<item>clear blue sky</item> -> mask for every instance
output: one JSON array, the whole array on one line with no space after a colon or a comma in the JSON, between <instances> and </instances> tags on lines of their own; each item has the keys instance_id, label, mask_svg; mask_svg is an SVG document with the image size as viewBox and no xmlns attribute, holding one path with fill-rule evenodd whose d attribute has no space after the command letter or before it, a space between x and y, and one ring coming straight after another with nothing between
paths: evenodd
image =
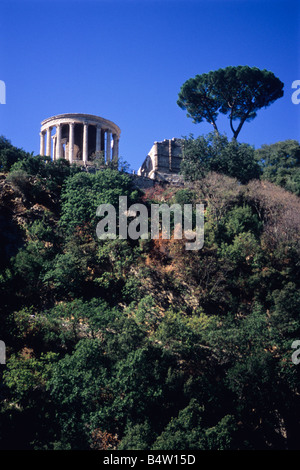
<instances>
[{"instance_id":1,"label":"clear blue sky","mask_svg":"<svg viewBox=\"0 0 300 470\"><path fill-rule=\"evenodd\" d=\"M209 133L213 129L206 123L196 125L176 103L181 84L193 76L230 65L249 65L270 70L285 83L285 95L268 108L258 111L257 119L244 125L238 140L259 146L287 139L300 139L300 106L292 103L292 81L300 80L299 53L299 0L70 0L1 0L0 13L0 36L1 56L0 79L6 82L6 105L0 105L0 132L15 145L35 154L39 153L39 133L41 120L56 114L74 112L95 114L114 121L121 129L120 154L136 171L143 161L154 141L184 136L192 133L196 136ZM231 137L228 120L218 119L219 130Z\"/></svg>"}]
</instances>

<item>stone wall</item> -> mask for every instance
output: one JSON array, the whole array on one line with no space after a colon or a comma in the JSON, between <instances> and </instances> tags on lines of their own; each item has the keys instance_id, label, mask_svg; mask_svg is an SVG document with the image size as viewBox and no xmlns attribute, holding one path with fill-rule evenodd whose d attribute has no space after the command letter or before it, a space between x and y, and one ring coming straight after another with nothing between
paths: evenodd
<instances>
[{"instance_id":1,"label":"stone wall","mask_svg":"<svg viewBox=\"0 0 300 470\"><path fill-rule=\"evenodd\" d=\"M156 179L158 174L178 174L180 170L180 166L182 158L182 139L173 138L171 139L166 139L161 142L155 142L143 163L138 171L138 175L147 177L152 179Z\"/></svg>"}]
</instances>

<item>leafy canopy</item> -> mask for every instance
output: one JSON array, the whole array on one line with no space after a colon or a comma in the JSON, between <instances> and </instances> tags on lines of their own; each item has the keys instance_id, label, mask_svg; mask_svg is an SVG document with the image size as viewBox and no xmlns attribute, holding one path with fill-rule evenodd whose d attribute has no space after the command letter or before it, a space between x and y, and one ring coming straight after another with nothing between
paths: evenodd
<instances>
[{"instance_id":1,"label":"leafy canopy","mask_svg":"<svg viewBox=\"0 0 300 470\"><path fill-rule=\"evenodd\" d=\"M256 161L254 148L248 144L240 143L235 140L229 141L225 135L211 133L206 136L200 136L196 139L192 136L184 140L183 155L183 159L181 165L181 172L184 176L186 180L192 181L199 180L209 172L213 171L219 173L235 178L243 184L247 183L249 180L259 178L260 174L260 168L258 162Z\"/></svg>"},{"instance_id":2,"label":"leafy canopy","mask_svg":"<svg viewBox=\"0 0 300 470\"><path fill-rule=\"evenodd\" d=\"M242 66L230 66L225 68L196 76L187 80L182 86L179 95L177 103L182 109L187 110L187 116L192 118L195 123L200 123L204 120L213 125L215 133L219 133L216 121L219 113L229 116L230 126L235 140L238 136L244 123L253 120L256 116L258 110L268 106L279 98L283 96L283 83L271 72L264 69L261 70L256 67ZM237 121L237 126L234 128L234 121Z\"/></svg>"},{"instance_id":3,"label":"leafy canopy","mask_svg":"<svg viewBox=\"0 0 300 470\"><path fill-rule=\"evenodd\" d=\"M263 145L255 152L257 160L261 168L263 178L271 182L284 188L289 191L293 192L299 196L300 194L300 145L298 141L289 139L284 141L274 143L270 145Z\"/></svg>"}]
</instances>

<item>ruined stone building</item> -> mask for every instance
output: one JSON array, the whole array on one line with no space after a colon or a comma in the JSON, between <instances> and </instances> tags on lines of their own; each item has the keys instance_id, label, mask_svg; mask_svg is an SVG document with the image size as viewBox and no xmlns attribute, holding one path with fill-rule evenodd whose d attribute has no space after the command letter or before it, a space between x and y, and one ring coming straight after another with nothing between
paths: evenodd
<instances>
[{"instance_id":1,"label":"ruined stone building","mask_svg":"<svg viewBox=\"0 0 300 470\"><path fill-rule=\"evenodd\" d=\"M160 142L155 142L138 171L138 175L147 177L153 179L169 179L173 175L177 175L180 170L180 166L182 158L182 139L173 138L171 139L166 139Z\"/></svg>"}]
</instances>

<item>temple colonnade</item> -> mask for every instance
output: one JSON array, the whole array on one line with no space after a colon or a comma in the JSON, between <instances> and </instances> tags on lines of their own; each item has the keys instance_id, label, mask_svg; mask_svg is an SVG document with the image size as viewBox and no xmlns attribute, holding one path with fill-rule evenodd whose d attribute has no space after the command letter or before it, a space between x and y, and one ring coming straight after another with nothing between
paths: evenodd
<instances>
[{"instance_id":1,"label":"temple colonnade","mask_svg":"<svg viewBox=\"0 0 300 470\"><path fill-rule=\"evenodd\" d=\"M40 139L40 155L45 155L49 156L54 160L61 158L65 158L71 163L77 163L85 166L92 165L96 158L102 158L102 164L112 162L117 163L119 154L119 141L121 132L118 126L112 122L103 118L97 116L85 114L62 114L44 120L41 124Z\"/></svg>"}]
</instances>

